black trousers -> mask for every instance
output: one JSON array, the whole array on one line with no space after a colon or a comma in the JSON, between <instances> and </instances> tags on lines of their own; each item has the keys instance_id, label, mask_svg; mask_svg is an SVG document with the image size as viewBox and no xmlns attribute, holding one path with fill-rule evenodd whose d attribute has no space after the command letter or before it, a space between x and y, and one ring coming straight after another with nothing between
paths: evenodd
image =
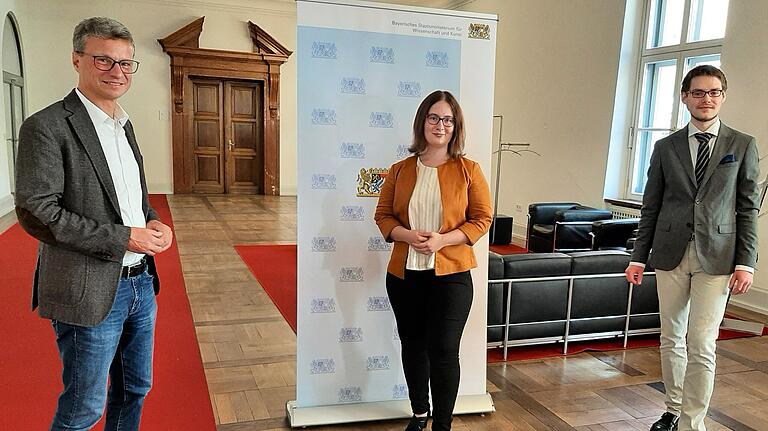
<instances>
[{"instance_id":1,"label":"black trousers","mask_svg":"<svg viewBox=\"0 0 768 431\"><path fill-rule=\"evenodd\" d=\"M386 280L387 291L395 317L402 348L402 361L412 409L415 414L429 412L429 389L431 384L433 407L433 431L450 430L452 417L460 381L459 346L463 330L467 321L473 298L473 286L469 271L436 277L434 270L422 271L405 270L405 280L388 273Z\"/></svg>"}]
</instances>

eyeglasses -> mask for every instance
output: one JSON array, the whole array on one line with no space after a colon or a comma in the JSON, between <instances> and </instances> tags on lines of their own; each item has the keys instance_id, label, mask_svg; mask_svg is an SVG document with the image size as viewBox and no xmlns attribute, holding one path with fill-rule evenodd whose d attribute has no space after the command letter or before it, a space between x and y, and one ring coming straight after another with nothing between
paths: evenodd
<instances>
[{"instance_id":1,"label":"eyeglasses","mask_svg":"<svg viewBox=\"0 0 768 431\"><path fill-rule=\"evenodd\" d=\"M432 125L436 125L442 121L443 126L447 128L452 128L455 124L455 118L448 116L444 117L440 117L434 114L429 114L426 118L427 123Z\"/></svg>"},{"instance_id":2,"label":"eyeglasses","mask_svg":"<svg viewBox=\"0 0 768 431\"><path fill-rule=\"evenodd\" d=\"M98 56L82 52L78 52L78 54L93 57L94 65L98 70L105 71L111 71L117 63L124 74L133 74L138 70L139 62L134 60L115 60L107 56Z\"/></svg>"},{"instance_id":3,"label":"eyeglasses","mask_svg":"<svg viewBox=\"0 0 768 431\"><path fill-rule=\"evenodd\" d=\"M693 97L696 98L702 98L708 94L712 98L716 98L721 96L725 92L721 89L705 90L696 89L698 90L692 90L687 92Z\"/></svg>"}]
</instances>

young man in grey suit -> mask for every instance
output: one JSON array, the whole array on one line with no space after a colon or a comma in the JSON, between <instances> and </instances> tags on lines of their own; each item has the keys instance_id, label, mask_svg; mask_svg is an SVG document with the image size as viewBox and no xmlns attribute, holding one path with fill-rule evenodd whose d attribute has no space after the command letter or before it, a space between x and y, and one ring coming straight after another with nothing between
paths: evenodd
<instances>
[{"instance_id":1,"label":"young man in grey suit","mask_svg":"<svg viewBox=\"0 0 768 431\"><path fill-rule=\"evenodd\" d=\"M726 96L727 80L722 71L712 65L694 67L682 81L681 99L692 116L688 126L658 141L652 153L644 195L638 236L626 274L628 282L640 284L645 263L656 269L661 323L661 359L667 411L651 426L651 431L705 431L704 421L714 386L716 338L730 292L735 295L746 293L752 284L757 255L758 175L758 154L755 138L730 128L721 122L718 115Z\"/></svg>"},{"instance_id":2,"label":"young man in grey suit","mask_svg":"<svg viewBox=\"0 0 768 431\"><path fill-rule=\"evenodd\" d=\"M151 386L153 340L156 311L155 295L160 291L153 256L166 250L172 242L172 229L159 221L148 200L142 159L130 121L116 100L129 90L138 62L133 60L135 47L130 32L119 22L106 18L91 18L80 22L74 30L72 63L79 76L78 87L63 99L31 116L21 125L16 186L16 209L20 225L40 242L33 289L33 309L37 307L41 317L51 319L63 368L63 386L51 430L89 430L101 417L106 403L105 430L138 430L143 402Z\"/></svg>"}]
</instances>

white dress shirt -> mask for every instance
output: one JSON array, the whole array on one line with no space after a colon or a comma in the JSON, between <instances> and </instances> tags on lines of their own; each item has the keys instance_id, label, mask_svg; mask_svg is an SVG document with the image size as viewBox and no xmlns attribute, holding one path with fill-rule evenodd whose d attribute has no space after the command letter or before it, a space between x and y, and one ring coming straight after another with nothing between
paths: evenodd
<instances>
[{"instance_id":1,"label":"white dress shirt","mask_svg":"<svg viewBox=\"0 0 768 431\"><path fill-rule=\"evenodd\" d=\"M717 138L721 124L720 118L717 118L715 122L705 131L700 131L694 124L689 122L688 127L688 140L691 159L694 169L695 169L697 159L699 143L695 136L698 133L709 133L713 135L709 142L709 151L710 157L717 142ZM743 270L754 274L754 268L743 265L735 265L735 270ZM645 268L645 263L631 261L629 265L639 266ZM711 159L709 163L713 162Z\"/></svg>"},{"instance_id":2,"label":"white dress shirt","mask_svg":"<svg viewBox=\"0 0 768 431\"><path fill-rule=\"evenodd\" d=\"M142 205L142 191L138 164L126 136L124 126L128 120L128 116L118 104L115 113L115 118L112 118L84 96L79 89L75 90L84 105L94 126L106 159L117 196L122 219L124 226L146 228L146 222ZM145 255L127 251L123 259L123 265L128 266L138 263Z\"/></svg>"},{"instance_id":3,"label":"white dress shirt","mask_svg":"<svg viewBox=\"0 0 768 431\"><path fill-rule=\"evenodd\" d=\"M409 204L408 210L409 222L412 230L438 232L442 224L442 208L441 195L438 176L438 168L425 166L417 157L417 179ZM409 245L408 255L406 261L406 269L413 270L425 270L434 269L435 253L427 255L419 253Z\"/></svg>"},{"instance_id":4,"label":"white dress shirt","mask_svg":"<svg viewBox=\"0 0 768 431\"><path fill-rule=\"evenodd\" d=\"M694 135L698 133L709 133L714 136L709 140L709 154L711 155L715 145L716 144L721 122L718 118L706 131L700 131L694 124L690 123L688 125L688 133L689 149L691 154L691 158L694 170L696 166L699 143Z\"/></svg>"}]
</instances>

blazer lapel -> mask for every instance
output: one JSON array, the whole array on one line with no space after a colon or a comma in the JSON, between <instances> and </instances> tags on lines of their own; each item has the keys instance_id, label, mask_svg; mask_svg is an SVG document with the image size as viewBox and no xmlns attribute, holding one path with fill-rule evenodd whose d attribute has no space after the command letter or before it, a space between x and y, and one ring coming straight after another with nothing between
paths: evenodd
<instances>
[{"instance_id":1,"label":"blazer lapel","mask_svg":"<svg viewBox=\"0 0 768 431\"><path fill-rule=\"evenodd\" d=\"M100 182L117 214L120 214L120 207L111 175L103 150L94 126L90 117L85 107L74 90L64 98L64 108L73 113L68 120L93 165Z\"/></svg>"},{"instance_id":2,"label":"blazer lapel","mask_svg":"<svg viewBox=\"0 0 768 431\"><path fill-rule=\"evenodd\" d=\"M696 187L696 180L695 180L693 164L691 157L687 133L687 125L686 127L674 133L672 137L673 146L680 160L681 164L693 186Z\"/></svg>"},{"instance_id":3,"label":"blazer lapel","mask_svg":"<svg viewBox=\"0 0 768 431\"><path fill-rule=\"evenodd\" d=\"M730 128L721 123L720 129L717 136L703 179L703 185L698 189L703 189L715 171L719 163L731 147L734 139L734 136Z\"/></svg>"},{"instance_id":4,"label":"blazer lapel","mask_svg":"<svg viewBox=\"0 0 768 431\"><path fill-rule=\"evenodd\" d=\"M148 215L148 193L145 180L145 176L143 164L143 159L140 152L133 129L132 124L129 119L125 124L124 128L127 140L136 160L139 170L139 175L142 192L142 204L145 217Z\"/></svg>"},{"instance_id":5,"label":"blazer lapel","mask_svg":"<svg viewBox=\"0 0 768 431\"><path fill-rule=\"evenodd\" d=\"M131 122L130 120L126 122L125 127L123 127L125 131L127 140L137 162L141 165L142 160Z\"/></svg>"}]
</instances>

